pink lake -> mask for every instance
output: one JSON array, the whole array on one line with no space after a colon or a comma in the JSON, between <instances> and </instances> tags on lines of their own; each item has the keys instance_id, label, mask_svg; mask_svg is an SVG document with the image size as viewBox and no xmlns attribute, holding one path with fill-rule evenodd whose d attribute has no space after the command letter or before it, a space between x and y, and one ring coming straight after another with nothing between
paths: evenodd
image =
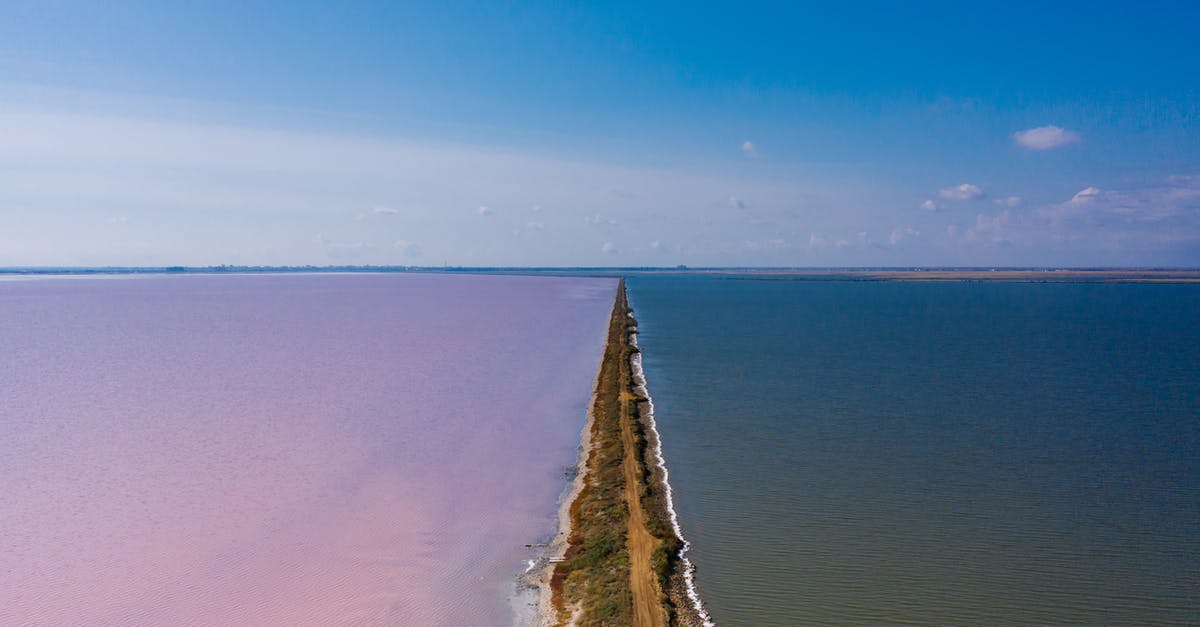
<instances>
[{"instance_id":1,"label":"pink lake","mask_svg":"<svg viewBox=\"0 0 1200 627\"><path fill-rule=\"evenodd\" d=\"M614 293L615 280L587 278L398 274L149 276L15 280L0 283L0 624L328 624L485 625L511 623L514 580L532 554L525 544L543 542L555 532L556 503L566 484L563 468L574 463Z\"/></svg>"}]
</instances>

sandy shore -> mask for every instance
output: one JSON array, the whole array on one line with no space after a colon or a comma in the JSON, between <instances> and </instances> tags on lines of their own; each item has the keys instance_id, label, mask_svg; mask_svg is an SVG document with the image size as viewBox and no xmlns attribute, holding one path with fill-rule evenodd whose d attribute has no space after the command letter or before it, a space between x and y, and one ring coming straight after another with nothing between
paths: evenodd
<instances>
[{"instance_id":1,"label":"sandy shore","mask_svg":"<svg viewBox=\"0 0 1200 627\"><path fill-rule=\"evenodd\" d=\"M559 624L557 613L553 601L552 580L556 564L562 561L567 550L572 529L571 507L583 489L588 478L588 462L593 446L592 434L595 422L595 410L605 364L605 353L601 353L587 405L586 419L580 435L580 441L573 477L560 496L557 511L557 530L555 534L516 582L517 592L514 598L515 624L520 626L549 627ZM609 320L604 327L611 325Z\"/></svg>"},{"instance_id":2,"label":"sandy shore","mask_svg":"<svg viewBox=\"0 0 1200 627\"><path fill-rule=\"evenodd\" d=\"M530 608L530 602L536 603L534 612L517 611L517 625L537 627L548 627L558 624L552 597L551 581L557 561L562 559L568 547L568 541L572 528L570 509L585 484L587 476L587 462L592 446L591 434L594 423L594 408L600 377L599 368L589 401L586 422L583 428L574 477L560 498L557 515L558 527L555 535L527 571L519 577L518 587L528 592L528 602L525 595L521 595L521 605Z\"/></svg>"}]
</instances>

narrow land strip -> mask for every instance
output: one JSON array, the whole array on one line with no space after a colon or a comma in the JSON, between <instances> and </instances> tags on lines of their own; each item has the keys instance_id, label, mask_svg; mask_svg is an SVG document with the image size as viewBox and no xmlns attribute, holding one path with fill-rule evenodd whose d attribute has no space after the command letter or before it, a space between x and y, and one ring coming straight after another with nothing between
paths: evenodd
<instances>
[{"instance_id":1,"label":"narrow land strip","mask_svg":"<svg viewBox=\"0 0 1200 627\"><path fill-rule=\"evenodd\" d=\"M554 623L581 625L630 625L652 627L694 623L687 611L677 612L679 594L674 589L680 565L676 556L681 542L670 525L662 473L647 463L652 450L640 408L645 399L636 392L631 359L638 349L631 343L631 335L636 332L623 281L619 283L591 413L592 425L582 488L570 507L571 525L565 559L557 564L551 581Z\"/></svg>"}]
</instances>

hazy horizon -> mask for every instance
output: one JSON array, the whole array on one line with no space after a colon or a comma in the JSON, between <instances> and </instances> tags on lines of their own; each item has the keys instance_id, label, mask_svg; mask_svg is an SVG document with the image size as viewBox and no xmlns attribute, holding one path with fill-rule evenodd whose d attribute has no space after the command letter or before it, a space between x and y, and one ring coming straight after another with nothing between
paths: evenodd
<instances>
[{"instance_id":1,"label":"hazy horizon","mask_svg":"<svg viewBox=\"0 0 1200 627\"><path fill-rule=\"evenodd\" d=\"M1106 272L1145 271L1186 272L1200 271L1200 265L1146 265L1136 266L1096 265L1092 266L1042 265L983 265L849 266L731 266L690 266L685 264L653 266L608 265L582 266L527 266L517 265L495 266L348 264L262 265L214 264L189 266L173 265L122 266L116 265L78 266L0 266L0 274L22 275L87 273L110 274L137 273L155 274L188 273L195 274L248 273L348 272L352 273L387 272L448 273L481 271L488 272L521 271L548 272L599 272L642 271L649 272L772 271L800 274L807 272L824 273L837 271L868 272L942 271L951 272L1010 271L1037 271Z\"/></svg>"}]
</instances>

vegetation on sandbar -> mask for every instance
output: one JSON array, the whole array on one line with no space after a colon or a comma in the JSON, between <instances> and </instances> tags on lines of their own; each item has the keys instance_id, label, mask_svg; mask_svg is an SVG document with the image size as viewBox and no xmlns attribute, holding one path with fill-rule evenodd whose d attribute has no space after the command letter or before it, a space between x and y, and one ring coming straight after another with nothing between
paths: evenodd
<instances>
[{"instance_id":1,"label":"vegetation on sandbar","mask_svg":"<svg viewBox=\"0 0 1200 627\"><path fill-rule=\"evenodd\" d=\"M636 496L644 513L645 526L655 543L648 566L653 572L654 596L668 622L678 621L668 592L681 540L676 537L667 514L665 490L656 467L647 461L653 459L653 444L641 412L645 399L636 394L630 357L637 351L629 339L636 330L622 280L618 287L592 409L591 449L587 456L584 485L570 508L572 526L564 561L556 566L550 585L559 623L568 621L576 609L576 623L582 626L631 625L635 623L628 532L631 506L626 497L626 481L622 465L627 454L634 457L638 468ZM634 450L628 452L621 439L623 424L628 424L633 434Z\"/></svg>"}]
</instances>

